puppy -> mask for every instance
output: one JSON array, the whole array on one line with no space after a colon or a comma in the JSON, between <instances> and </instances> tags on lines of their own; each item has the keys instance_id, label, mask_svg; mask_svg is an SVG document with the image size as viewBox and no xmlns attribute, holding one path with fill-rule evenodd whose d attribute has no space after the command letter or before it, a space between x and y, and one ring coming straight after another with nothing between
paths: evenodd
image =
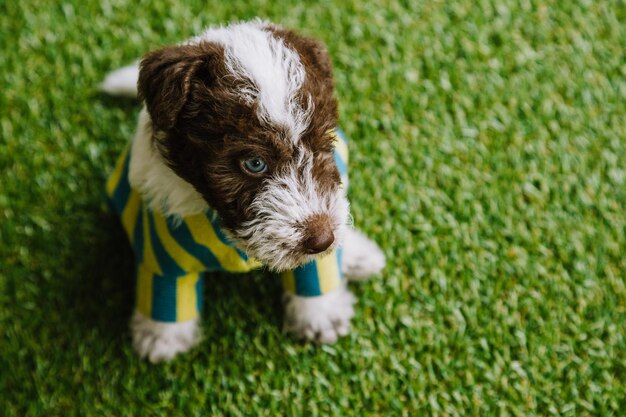
<instances>
[{"instance_id":1,"label":"puppy","mask_svg":"<svg viewBox=\"0 0 626 417\"><path fill-rule=\"evenodd\" d=\"M137 302L131 325L134 349L152 362L167 360L193 347L199 340L199 320L202 303L202 279L204 272L221 270L243 272L264 266L283 275L286 330L299 338L330 344L348 332L355 302L343 278L363 278L381 271L386 259L376 244L349 226L349 205L345 195L347 187L347 145L337 125L337 110L330 58L321 43L266 22L254 21L210 29L187 42L150 52L137 64L111 73L102 84L103 91L118 95L138 95L144 102L134 139L119 159L106 186L112 209L117 213L136 253Z\"/></svg>"}]
</instances>

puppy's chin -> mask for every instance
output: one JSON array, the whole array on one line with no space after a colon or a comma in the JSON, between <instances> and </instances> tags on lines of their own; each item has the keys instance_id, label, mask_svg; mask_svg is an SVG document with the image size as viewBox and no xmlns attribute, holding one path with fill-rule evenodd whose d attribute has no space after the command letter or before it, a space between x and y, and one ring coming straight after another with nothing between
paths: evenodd
<instances>
[{"instance_id":1,"label":"puppy's chin","mask_svg":"<svg viewBox=\"0 0 626 417\"><path fill-rule=\"evenodd\" d=\"M274 199L262 195L258 204L253 204L255 216L252 220L246 222L236 229L227 231L230 238L251 257L259 261L272 270L278 272L296 268L318 258L323 257L339 247L342 243L349 217L349 204L341 189L323 198L311 207L311 201L302 205L284 206L285 199ZM311 215L320 212L324 213L331 223L331 227L334 237L333 243L325 250L319 253L309 254L303 244L306 238L306 233L301 226ZM314 212L307 210L314 207Z\"/></svg>"}]
</instances>

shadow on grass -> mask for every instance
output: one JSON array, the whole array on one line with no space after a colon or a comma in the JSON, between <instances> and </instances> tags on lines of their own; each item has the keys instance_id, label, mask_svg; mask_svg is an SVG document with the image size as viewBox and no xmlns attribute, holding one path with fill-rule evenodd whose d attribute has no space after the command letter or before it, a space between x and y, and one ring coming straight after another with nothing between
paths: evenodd
<instances>
[{"instance_id":1,"label":"shadow on grass","mask_svg":"<svg viewBox=\"0 0 626 417\"><path fill-rule=\"evenodd\" d=\"M116 351L130 345L128 322L133 310L135 294L134 283L134 255L117 216L104 207L102 189L107 173L102 172L102 167L93 165L91 172L100 173L94 177L84 179L85 185L91 191L79 197L71 211L71 221L60 220L68 218L67 208L56 207L59 213L51 215L51 219L60 219L51 226L58 233L54 239L63 246L55 275L63 276L63 283L52 283L51 291L57 294L56 308L63 312L64 320L73 324L72 329L78 335L66 335L69 339L83 341L86 335L95 332L95 338L114 342ZM216 337L230 339L243 330L254 331L263 322L280 327L282 317L280 281L263 270L247 274L205 273L203 325L207 339ZM92 98L106 108L118 108L132 119L139 108L137 99L126 97L114 97L95 91ZM105 132L94 129L94 141L110 141ZM46 304L47 299L37 301Z\"/></svg>"},{"instance_id":2,"label":"shadow on grass","mask_svg":"<svg viewBox=\"0 0 626 417\"><path fill-rule=\"evenodd\" d=\"M28 238L29 251L34 255L28 263L15 268L6 286L6 300L12 300L11 321L7 323L0 355L0 367L10 371L0 374L0 386L12 405L10 415L25 415L28 407L49 407L43 398L55 398L55 407L74 409L78 397L110 404L110 399L102 397L104 389L109 395L140 408L157 401L160 387L168 387L168 370L184 364L178 377L195 378L192 363L205 363L225 374L233 364L243 364L249 344L262 331L262 341L270 336L272 326L281 326L280 280L272 279L264 272L248 274L207 274L205 281L203 324L205 338L200 346L171 364L154 366L138 358L132 350L128 324L134 302L134 256L117 217L106 210L94 194L86 190L74 202L47 207L50 231L36 233ZM133 387L136 379L144 380L151 388L138 393ZM79 380L86 391L75 392Z\"/></svg>"},{"instance_id":3,"label":"shadow on grass","mask_svg":"<svg viewBox=\"0 0 626 417\"><path fill-rule=\"evenodd\" d=\"M84 251L85 243L80 238L76 240L75 253L83 258L77 263L77 267L67 279L67 285L60 298L58 307L67 321L75 324L70 331L78 331L77 335L66 335L71 340L109 341L114 343L109 347L122 356L130 344L128 322L133 310L135 293L134 286L134 255L117 217L105 210L92 214L93 237L87 238L89 249ZM202 317L206 343L223 341L232 346L235 342L236 335L243 332L252 335L264 322L279 327L282 319L279 281L263 270L247 274L205 273L204 297L205 303ZM87 352L93 350L88 346L82 346ZM72 259L65 259L64 264L72 263ZM79 230L69 233L74 236ZM97 348L92 354L98 354Z\"/></svg>"}]
</instances>

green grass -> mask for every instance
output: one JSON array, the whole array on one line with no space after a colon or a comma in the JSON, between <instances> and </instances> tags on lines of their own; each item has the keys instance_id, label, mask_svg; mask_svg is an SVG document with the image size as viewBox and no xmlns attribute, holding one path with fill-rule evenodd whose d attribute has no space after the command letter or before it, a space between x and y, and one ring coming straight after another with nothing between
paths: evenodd
<instances>
[{"instance_id":1,"label":"green grass","mask_svg":"<svg viewBox=\"0 0 626 417\"><path fill-rule=\"evenodd\" d=\"M368 1L320 2L282 1L220 2L76 1L63 5L26 0L0 3L0 412L6 416L257 415L623 416L626 411L626 199L626 5L620 1ZM154 366L137 358L131 349L127 324L133 300L131 251L115 219L103 208L103 183L120 151L133 132L138 104L104 96L95 89L106 73L161 45L185 39L210 25L259 15L325 40L334 59L342 126L351 138L351 198L355 222L382 245L390 261L383 275L353 288L359 300L353 333L333 346L303 345L281 335L280 284L269 275L216 276L208 281L203 344L172 363Z\"/></svg>"}]
</instances>

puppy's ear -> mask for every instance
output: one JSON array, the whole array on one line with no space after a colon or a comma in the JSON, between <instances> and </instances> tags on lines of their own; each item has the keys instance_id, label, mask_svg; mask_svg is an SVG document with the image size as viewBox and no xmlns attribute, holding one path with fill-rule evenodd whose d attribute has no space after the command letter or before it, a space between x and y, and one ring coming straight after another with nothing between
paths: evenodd
<instances>
[{"instance_id":1,"label":"puppy's ear","mask_svg":"<svg viewBox=\"0 0 626 417\"><path fill-rule=\"evenodd\" d=\"M223 50L215 44L204 42L193 45L178 45L166 47L147 54L141 59L138 86L139 97L145 101L153 123L157 128L168 131L176 125L179 114L187 101L194 77L201 76L203 84L209 84L214 79L217 65L223 61Z\"/></svg>"},{"instance_id":2,"label":"puppy's ear","mask_svg":"<svg viewBox=\"0 0 626 417\"><path fill-rule=\"evenodd\" d=\"M317 82L321 83L321 87L332 90L334 88L332 63L325 45L321 42L315 39L303 36L291 30L276 26L271 26L269 29L274 35L284 40L286 44L295 49L299 54L301 59L306 67L310 67L313 70L311 75L315 77Z\"/></svg>"},{"instance_id":3,"label":"puppy's ear","mask_svg":"<svg viewBox=\"0 0 626 417\"><path fill-rule=\"evenodd\" d=\"M312 66L317 69L318 73L322 80L329 84L332 89L333 83L333 70L331 60L327 50L324 44L316 39L308 38L300 38L303 45L301 54L304 55L305 59L309 61Z\"/></svg>"}]
</instances>

